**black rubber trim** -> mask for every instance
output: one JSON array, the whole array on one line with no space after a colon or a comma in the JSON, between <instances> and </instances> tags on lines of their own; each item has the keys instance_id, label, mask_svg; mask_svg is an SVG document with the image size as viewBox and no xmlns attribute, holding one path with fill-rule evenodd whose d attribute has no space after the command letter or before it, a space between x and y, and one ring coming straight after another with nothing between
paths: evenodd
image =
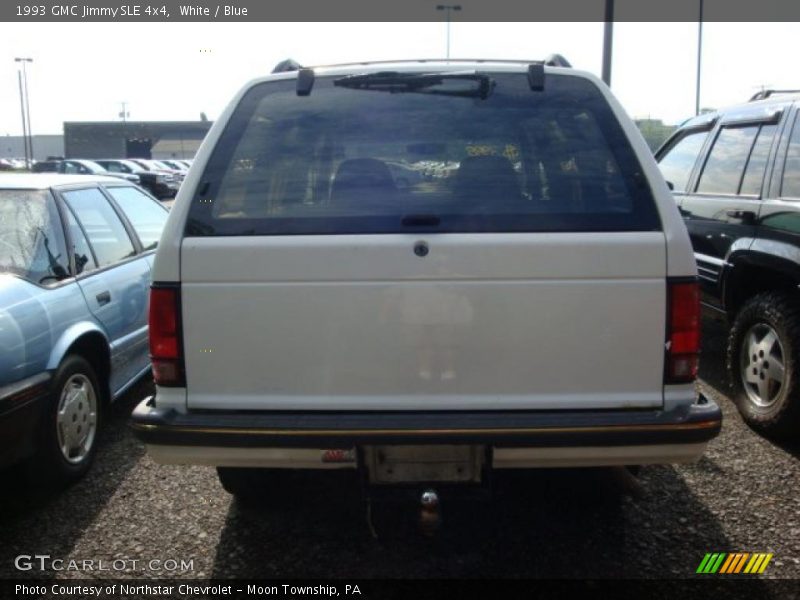
<instances>
[{"instance_id":1,"label":"black rubber trim","mask_svg":"<svg viewBox=\"0 0 800 600\"><path fill-rule=\"evenodd\" d=\"M701 443L714 438L720 431L722 419L721 411L715 403L701 396L698 403L670 410L541 411L401 412L328 412L206 411L181 414L174 410L156 407L152 397L145 399L133 411L131 426L139 439L149 444L230 447L271 447L338 448L364 444L430 444L481 443L502 446L542 447L547 446L606 446Z\"/></svg>"},{"instance_id":2,"label":"black rubber trim","mask_svg":"<svg viewBox=\"0 0 800 600\"><path fill-rule=\"evenodd\" d=\"M49 393L52 377L52 373L46 371L22 380L0 387L0 415L17 409L41 398Z\"/></svg>"}]
</instances>

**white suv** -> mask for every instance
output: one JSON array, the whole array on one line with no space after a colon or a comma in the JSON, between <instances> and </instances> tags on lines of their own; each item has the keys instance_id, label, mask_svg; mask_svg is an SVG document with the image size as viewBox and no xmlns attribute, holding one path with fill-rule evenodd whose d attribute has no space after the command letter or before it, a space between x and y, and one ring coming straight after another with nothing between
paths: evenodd
<instances>
[{"instance_id":1,"label":"white suv","mask_svg":"<svg viewBox=\"0 0 800 600\"><path fill-rule=\"evenodd\" d=\"M720 408L695 390L699 337L699 304L695 265L688 236L672 197L641 135L602 82L561 62L416 61L293 69L257 79L241 91L210 130L179 193L157 252L150 308L150 343L157 393L135 409L132 425L157 462L216 465L224 487L235 494L247 492L253 479L286 469L359 468L371 483L479 482L488 469L673 463L697 459L721 427Z\"/></svg>"}]
</instances>

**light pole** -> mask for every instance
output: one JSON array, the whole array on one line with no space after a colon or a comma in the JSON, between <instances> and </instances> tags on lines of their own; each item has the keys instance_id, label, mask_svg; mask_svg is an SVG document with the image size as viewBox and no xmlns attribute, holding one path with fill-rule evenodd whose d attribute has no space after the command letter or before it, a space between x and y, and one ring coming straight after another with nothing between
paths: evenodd
<instances>
[{"instance_id":1,"label":"light pole","mask_svg":"<svg viewBox=\"0 0 800 600\"><path fill-rule=\"evenodd\" d=\"M21 114L22 121L23 141L26 169L30 166L28 150L27 135L27 128L25 116L25 111L24 96L21 71L18 70L18 76L20 100Z\"/></svg>"},{"instance_id":2,"label":"light pole","mask_svg":"<svg viewBox=\"0 0 800 600\"><path fill-rule=\"evenodd\" d=\"M613 44L614 0L606 0L605 4L604 27L604 39L602 65L602 79L610 88L611 80L612 54Z\"/></svg>"},{"instance_id":3,"label":"light pole","mask_svg":"<svg viewBox=\"0 0 800 600\"><path fill-rule=\"evenodd\" d=\"M15 62L22 62L22 84L24 87L24 103L23 120L24 124L23 133L25 137L26 153L26 165L29 169L34 156L31 125L30 122L30 112L26 68L26 63L32 63L34 59L27 57L15 57Z\"/></svg>"},{"instance_id":4,"label":"light pole","mask_svg":"<svg viewBox=\"0 0 800 600\"><path fill-rule=\"evenodd\" d=\"M449 61L450 55L450 33L451 11L461 11L462 8L461 5L437 5L436 8L437 11L446 11L447 33L447 42L446 57Z\"/></svg>"},{"instance_id":5,"label":"light pole","mask_svg":"<svg viewBox=\"0 0 800 600\"><path fill-rule=\"evenodd\" d=\"M696 91L696 115L700 115L700 97L701 75L702 42L703 24L703 8L704 0L699 0L698 46L697 53Z\"/></svg>"}]
</instances>

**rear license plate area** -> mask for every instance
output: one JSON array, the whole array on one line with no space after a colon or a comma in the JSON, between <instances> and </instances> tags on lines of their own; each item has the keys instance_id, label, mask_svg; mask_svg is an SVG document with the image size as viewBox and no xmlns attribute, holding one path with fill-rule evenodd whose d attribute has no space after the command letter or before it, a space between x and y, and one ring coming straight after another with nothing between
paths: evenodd
<instances>
[{"instance_id":1,"label":"rear license plate area","mask_svg":"<svg viewBox=\"0 0 800 600\"><path fill-rule=\"evenodd\" d=\"M397 484L427 482L480 483L486 460L486 447L479 445L401 445L397 446L367 446L363 448L363 457L369 482L373 484Z\"/></svg>"}]
</instances>

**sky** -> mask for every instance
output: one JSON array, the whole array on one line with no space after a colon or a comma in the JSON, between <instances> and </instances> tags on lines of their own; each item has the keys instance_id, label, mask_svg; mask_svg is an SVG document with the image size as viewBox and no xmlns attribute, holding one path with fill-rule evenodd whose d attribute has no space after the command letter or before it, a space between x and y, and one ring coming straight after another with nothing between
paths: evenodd
<instances>
[{"instance_id":1,"label":"sky","mask_svg":"<svg viewBox=\"0 0 800 600\"><path fill-rule=\"evenodd\" d=\"M446 50L446 24L439 22L412 23L0 23L0 136L22 134L16 56L26 56L35 59L27 68L32 130L36 134L61 134L63 121L120 120L121 102L126 101L130 120L198 120L202 111L213 121L240 87L250 79L269 73L277 62L290 57L307 66L353 61L444 57ZM698 23L623 23L615 23L611 89L632 118L652 117L673 125L694 114ZM800 53L800 23L704 23L701 107L720 107L744 101L762 87L800 88L795 62ZM454 21L451 26L450 54L454 58L541 59L555 51L565 56L574 67L601 75L603 23L479 23Z\"/></svg>"}]
</instances>

